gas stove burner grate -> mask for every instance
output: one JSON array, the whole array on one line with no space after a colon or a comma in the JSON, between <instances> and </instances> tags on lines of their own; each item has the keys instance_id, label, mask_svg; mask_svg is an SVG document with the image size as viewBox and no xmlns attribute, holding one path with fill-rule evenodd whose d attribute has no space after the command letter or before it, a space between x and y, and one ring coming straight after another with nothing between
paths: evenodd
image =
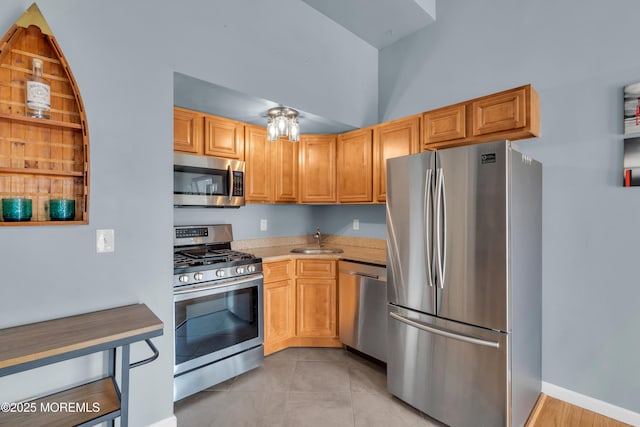
<instances>
[{"instance_id":1,"label":"gas stove burner grate","mask_svg":"<svg viewBox=\"0 0 640 427\"><path fill-rule=\"evenodd\" d=\"M228 249L219 249L198 248L194 249L191 249L174 252L174 268L183 267L205 265L212 265L222 263L255 259L255 256L245 253L235 251Z\"/></svg>"}]
</instances>

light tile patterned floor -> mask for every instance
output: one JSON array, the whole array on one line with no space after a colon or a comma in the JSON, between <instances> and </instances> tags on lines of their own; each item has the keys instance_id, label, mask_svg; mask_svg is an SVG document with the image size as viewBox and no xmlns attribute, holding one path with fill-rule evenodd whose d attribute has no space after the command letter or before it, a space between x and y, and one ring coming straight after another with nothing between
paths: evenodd
<instances>
[{"instance_id":1,"label":"light tile patterned floor","mask_svg":"<svg viewBox=\"0 0 640 427\"><path fill-rule=\"evenodd\" d=\"M173 407L180 427L236 427L240 426L275 427L418 427L443 426L388 394L386 388L386 378L384 368L343 349L291 348L266 357L264 366L177 402Z\"/></svg>"}]
</instances>

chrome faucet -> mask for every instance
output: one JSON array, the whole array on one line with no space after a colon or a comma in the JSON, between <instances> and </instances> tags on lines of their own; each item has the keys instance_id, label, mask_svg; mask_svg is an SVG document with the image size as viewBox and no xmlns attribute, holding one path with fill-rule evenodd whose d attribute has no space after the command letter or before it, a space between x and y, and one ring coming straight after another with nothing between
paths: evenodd
<instances>
[{"instance_id":1,"label":"chrome faucet","mask_svg":"<svg viewBox=\"0 0 640 427\"><path fill-rule=\"evenodd\" d=\"M320 228L317 228L315 233L313 237L317 240L318 248L321 248L321 235Z\"/></svg>"}]
</instances>

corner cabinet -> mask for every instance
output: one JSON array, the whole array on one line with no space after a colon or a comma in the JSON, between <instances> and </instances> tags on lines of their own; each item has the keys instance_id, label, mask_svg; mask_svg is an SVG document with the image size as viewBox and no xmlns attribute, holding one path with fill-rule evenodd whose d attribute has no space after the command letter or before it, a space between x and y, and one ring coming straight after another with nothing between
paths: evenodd
<instances>
[{"instance_id":1,"label":"corner cabinet","mask_svg":"<svg viewBox=\"0 0 640 427\"><path fill-rule=\"evenodd\" d=\"M89 179L89 135L85 111L78 87L60 47L37 6L33 4L9 30L0 41L0 122L0 198L31 199L32 218L13 222L6 220L0 221L0 225L63 225L88 223ZM40 59L43 64L43 77L50 83L50 119L26 117L25 82L32 74L32 59ZM64 221L51 221L49 205L52 199L70 199L74 201L76 216Z\"/></svg>"},{"instance_id":2,"label":"corner cabinet","mask_svg":"<svg viewBox=\"0 0 640 427\"><path fill-rule=\"evenodd\" d=\"M263 262L264 280L264 354L267 355L289 347L338 347L342 345L338 337L337 286L336 259L302 258L267 261Z\"/></svg>"},{"instance_id":3,"label":"corner cabinet","mask_svg":"<svg viewBox=\"0 0 640 427\"><path fill-rule=\"evenodd\" d=\"M120 417L120 425L126 427L128 423L130 369L152 362L160 355L151 341L153 337L162 336L163 324L151 310L143 303L109 309L4 329L0 329L0 378L9 375L98 352L107 352L106 374L102 378L45 397L13 404L5 404L0 412L0 425L16 427L47 426L85 426L94 425ZM130 363L130 344L144 340L153 353L148 359ZM120 353L119 382L116 381L117 349L121 349ZM69 405L73 410L59 410L62 404Z\"/></svg>"}]
</instances>

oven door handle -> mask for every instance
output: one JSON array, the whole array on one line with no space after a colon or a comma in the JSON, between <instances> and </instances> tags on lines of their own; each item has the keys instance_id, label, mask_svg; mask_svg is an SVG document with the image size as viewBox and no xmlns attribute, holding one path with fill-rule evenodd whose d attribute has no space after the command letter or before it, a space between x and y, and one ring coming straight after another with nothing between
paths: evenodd
<instances>
[{"instance_id":1,"label":"oven door handle","mask_svg":"<svg viewBox=\"0 0 640 427\"><path fill-rule=\"evenodd\" d=\"M174 302L217 294L218 293L243 289L256 286L255 282L258 281L262 282L263 276L262 274L257 274L222 283L214 283L195 288L183 289L174 290Z\"/></svg>"}]
</instances>

